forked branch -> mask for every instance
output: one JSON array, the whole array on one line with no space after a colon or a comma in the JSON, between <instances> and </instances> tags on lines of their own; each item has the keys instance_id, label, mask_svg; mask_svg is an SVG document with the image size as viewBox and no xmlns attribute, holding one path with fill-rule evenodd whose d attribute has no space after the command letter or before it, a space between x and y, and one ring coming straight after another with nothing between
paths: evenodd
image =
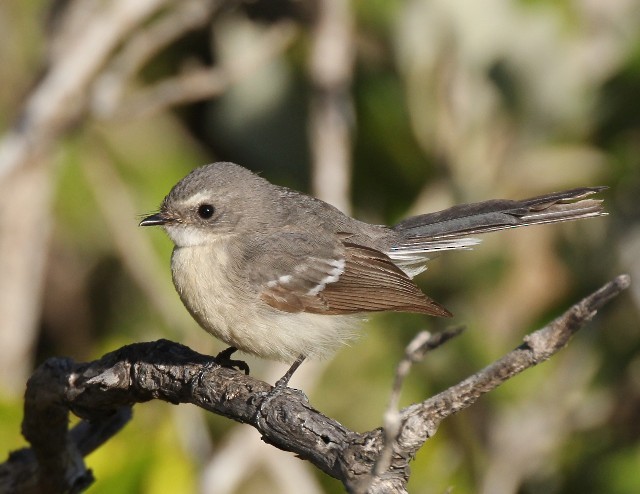
<instances>
[{"instance_id":1,"label":"forked branch","mask_svg":"<svg viewBox=\"0 0 640 494\"><path fill-rule=\"evenodd\" d=\"M7 461L0 466L0 492L26 493L41 492L82 492L94 479L82 458L112 437L130 419L130 409L133 404L158 399L174 404L191 403L209 411L255 427L262 434L263 440L281 449L292 452L334 477L341 480L350 492L404 492L409 474L407 466L417 451L436 431L442 420L474 403L479 397L522 371L547 359L567 344L573 334L591 320L599 309L629 286L629 276L621 275L575 305L555 321L526 337L523 344L481 371L433 397L399 411L393 434L385 434L382 427L365 433L356 433L314 409L301 391L290 389L276 390L268 384L238 371L217 365L210 357L199 354L182 345L164 340L126 346L93 362L81 364L62 358L50 359L37 369L27 384L23 433L33 448L12 452ZM415 355L437 344L441 336L428 337L407 359L414 359ZM84 420L69 432L67 426L70 411Z\"/></svg>"}]
</instances>

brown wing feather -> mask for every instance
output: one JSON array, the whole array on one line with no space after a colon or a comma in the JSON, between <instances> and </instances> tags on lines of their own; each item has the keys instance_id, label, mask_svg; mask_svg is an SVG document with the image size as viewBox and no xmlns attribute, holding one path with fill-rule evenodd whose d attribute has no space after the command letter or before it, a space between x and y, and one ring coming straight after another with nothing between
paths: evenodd
<instances>
[{"instance_id":1,"label":"brown wing feather","mask_svg":"<svg viewBox=\"0 0 640 494\"><path fill-rule=\"evenodd\" d=\"M325 301L319 296L311 296L304 292L294 291L288 287L279 285L279 286L268 287L263 290L260 295L261 300L273 307L281 311L294 313L301 312L324 313L331 313Z\"/></svg>"},{"instance_id":2,"label":"brown wing feather","mask_svg":"<svg viewBox=\"0 0 640 494\"><path fill-rule=\"evenodd\" d=\"M331 313L342 313L388 311L413 312L445 317L450 317L451 313L439 304L426 296L402 270L395 265L388 256L374 249L345 242L346 250L346 262L344 272L336 283L328 284L321 293Z\"/></svg>"},{"instance_id":3,"label":"brown wing feather","mask_svg":"<svg viewBox=\"0 0 640 494\"><path fill-rule=\"evenodd\" d=\"M334 277L334 281L326 282L321 290L313 290L334 271L335 265L332 260L314 259L314 269L306 269L289 277L285 275L276 282L272 281L264 285L259 297L265 302L275 308L287 312L305 312L331 315L383 311L414 312L450 318L451 313L443 307L422 293L406 274L386 255L374 249L354 244L344 243L342 252L344 264L340 274Z\"/></svg>"}]
</instances>

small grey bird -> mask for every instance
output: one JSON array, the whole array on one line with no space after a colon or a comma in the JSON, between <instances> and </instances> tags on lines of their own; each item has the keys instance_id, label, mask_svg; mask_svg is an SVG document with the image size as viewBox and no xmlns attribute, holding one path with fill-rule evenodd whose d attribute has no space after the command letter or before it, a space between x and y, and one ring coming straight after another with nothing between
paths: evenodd
<instances>
[{"instance_id":1,"label":"small grey bird","mask_svg":"<svg viewBox=\"0 0 640 494\"><path fill-rule=\"evenodd\" d=\"M606 187L588 187L550 194L522 201L498 200L455 206L443 211L411 217L391 227L368 224L349 217L323 201L272 183L234 163L219 162L196 169L176 184L164 200L159 212L141 220L140 226L162 225L175 245L171 260L173 282L184 305L201 327L232 347L220 355L227 358L237 349L265 358L294 363L277 385L285 386L293 373L305 358L323 358L354 337L356 328L364 313L382 311L412 312L450 318L451 313L422 292L411 279L424 270L429 257L438 252L469 248L480 241L470 235L509 228L605 215L600 200L586 198Z\"/></svg>"}]
</instances>

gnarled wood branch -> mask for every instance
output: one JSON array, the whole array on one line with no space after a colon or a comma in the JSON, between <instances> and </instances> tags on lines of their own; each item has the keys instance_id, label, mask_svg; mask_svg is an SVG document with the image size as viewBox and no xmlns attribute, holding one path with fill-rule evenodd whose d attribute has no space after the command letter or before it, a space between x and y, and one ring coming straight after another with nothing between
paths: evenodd
<instances>
[{"instance_id":1,"label":"gnarled wood branch","mask_svg":"<svg viewBox=\"0 0 640 494\"><path fill-rule=\"evenodd\" d=\"M114 435L129 420L131 405L155 399L175 404L191 403L209 411L255 427L262 435L264 441L286 451L290 451L341 481L350 492L405 492L409 474L408 466L417 451L435 432L445 418L473 404L478 398L524 370L544 361L568 344L570 337L596 315L596 311L630 285L629 277L622 274L575 305L550 324L526 337L524 343L497 361L468 378L433 397L399 411L397 431L390 440L381 427L361 434L352 431L313 408L301 391L289 388L279 389L236 370L219 366L211 357L199 354L182 345L165 340L126 346L90 363L78 363L62 358L48 359L33 375L27 385L23 431L32 448L11 453L9 460L0 466L0 492L28 493L39 492L80 492L94 481L91 472L84 467L83 457ZM66 430L69 411L85 419L70 431ZM380 472L378 460L385 447L392 449Z\"/></svg>"}]
</instances>

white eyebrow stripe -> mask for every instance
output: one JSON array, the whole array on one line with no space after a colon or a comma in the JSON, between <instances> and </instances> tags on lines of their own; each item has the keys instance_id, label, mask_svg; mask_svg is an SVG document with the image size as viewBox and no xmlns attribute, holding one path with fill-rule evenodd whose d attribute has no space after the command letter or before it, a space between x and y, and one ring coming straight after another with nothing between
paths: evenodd
<instances>
[{"instance_id":1,"label":"white eyebrow stripe","mask_svg":"<svg viewBox=\"0 0 640 494\"><path fill-rule=\"evenodd\" d=\"M194 207L204 202L209 203L211 202L211 193L207 191L201 191L196 193L183 202L184 205L188 207Z\"/></svg>"}]
</instances>

